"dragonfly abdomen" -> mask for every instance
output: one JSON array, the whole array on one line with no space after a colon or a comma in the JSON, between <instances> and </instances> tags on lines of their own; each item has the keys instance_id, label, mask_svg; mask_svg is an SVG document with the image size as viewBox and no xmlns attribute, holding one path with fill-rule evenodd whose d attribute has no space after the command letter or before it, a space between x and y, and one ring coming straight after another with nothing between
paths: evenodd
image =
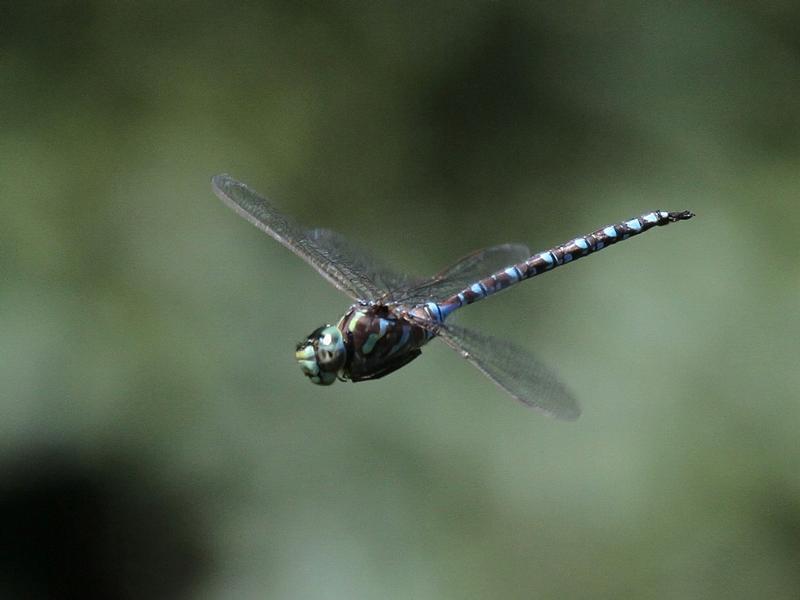
<instances>
[{"instance_id":1,"label":"dragonfly abdomen","mask_svg":"<svg viewBox=\"0 0 800 600\"><path fill-rule=\"evenodd\" d=\"M525 261L508 267L476 282L438 305L447 315L457 308L480 300L519 282L573 261L621 241L642 233L656 226L662 226L677 221L689 219L695 215L689 211L676 212L654 211L628 220L604 227L584 236L577 237L545 251L532 256Z\"/></svg>"}]
</instances>

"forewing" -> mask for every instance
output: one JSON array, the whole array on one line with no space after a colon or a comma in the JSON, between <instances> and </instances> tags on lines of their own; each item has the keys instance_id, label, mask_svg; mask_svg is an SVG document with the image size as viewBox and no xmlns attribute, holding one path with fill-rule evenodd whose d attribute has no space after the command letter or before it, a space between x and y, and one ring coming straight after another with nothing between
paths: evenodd
<instances>
[{"instance_id":1,"label":"forewing","mask_svg":"<svg viewBox=\"0 0 800 600\"><path fill-rule=\"evenodd\" d=\"M372 278L365 266L371 261L362 255L353 255L343 237L326 230L305 230L290 217L282 213L266 199L244 184L225 174L220 174L212 179L214 191L223 202L244 218L291 250L307 262L336 287L355 299L364 300L376 300L388 291Z\"/></svg>"},{"instance_id":2,"label":"forewing","mask_svg":"<svg viewBox=\"0 0 800 600\"><path fill-rule=\"evenodd\" d=\"M471 253L432 277L419 282L401 293L396 293L394 299L409 304L414 304L430 301L437 302L442 301L463 290L478 281L502 269L523 261L532 256L528 246L520 244L503 244L484 249Z\"/></svg>"},{"instance_id":3,"label":"forewing","mask_svg":"<svg viewBox=\"0 0 800 600\"><path fill-rule=\"evenodd\" d=\"M388 292L405 289L416 284L419 279L405 274L396 272L366 251L356 243L333 231L326 229L315 229L308 232L309 236L320 245L328 249L329 253L337 257L339 262L345 262L350 265L353 270L364 274L380 289Z\"/></svg>"},{"instance_id":4,"label":"forewing","mask_svg":"<svg viewBox=\"0 0 800 600\"><path fill-rule=\"evenodd\" d=\"M580 409L576 400L551 370L530 353L516 345L504 340L500 340L465 328L448 324L438 327L439 337L447 344L458 352L498 385L522 403L560 419L575 420L580 414Z\"/></svg>"}]
</instances>

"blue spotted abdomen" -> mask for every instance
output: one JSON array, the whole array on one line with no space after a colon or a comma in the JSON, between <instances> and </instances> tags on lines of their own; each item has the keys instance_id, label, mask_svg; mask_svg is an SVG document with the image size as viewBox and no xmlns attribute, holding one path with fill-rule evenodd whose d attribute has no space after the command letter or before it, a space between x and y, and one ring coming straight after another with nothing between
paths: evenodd
<instances>
[{"instance_id":1,"label":"blue spotted abdomen","mask_svg":"<svg viewBox=\"0 0 800 600\"><path fill-rule=\"evenodd\" d=\"M457 294L438 304L439 311L446 316L457 308L477 301L504 289L516 283L593 253L613 244L644 232L656 226L662 226L680 220L686 220L694 216L690 211L676 212L654 211L634 218L601 228L587 235L578 237L540 253L532 256L525 261L508 267L477 281Z\"/></svg>"}]
</instances>

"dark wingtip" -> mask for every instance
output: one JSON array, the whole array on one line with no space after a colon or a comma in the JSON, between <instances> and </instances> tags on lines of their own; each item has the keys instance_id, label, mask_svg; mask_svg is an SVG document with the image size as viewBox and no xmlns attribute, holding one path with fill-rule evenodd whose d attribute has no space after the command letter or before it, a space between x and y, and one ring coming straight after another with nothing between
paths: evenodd
<instances>
[{"instance_id":1,"label":"dark wingtip","mask_svg":"<svg viewBox=\"0 0 800 600\"><path fill-rule=\"evenodd\" d=\"M686 210L685 211L675 212L669 212L668 217L671 222L682 220L686 220L690 219L696 215L693 212Z\"/></svg>"}]
</instances>

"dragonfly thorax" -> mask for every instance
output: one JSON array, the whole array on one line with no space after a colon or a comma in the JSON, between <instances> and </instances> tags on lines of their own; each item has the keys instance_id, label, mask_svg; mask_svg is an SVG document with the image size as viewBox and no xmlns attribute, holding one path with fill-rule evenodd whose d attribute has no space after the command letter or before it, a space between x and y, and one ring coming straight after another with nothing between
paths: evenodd
<instances>
[{"instance_id":1,"label":"dragonfly thorax","mask_svg":"<svg viewBox=\"0 0 800 600\"><path fill-rule=\"evenodd\" d=\"M380 378L407 364L421 354L420 348L434 335L415 321L409 310L395 304L377 303L367 304L362 303L354 304L341 319L337 326L343 337L347 352L347 360L342 371L342 378L356 382Z\"/></svg>"},{"instance_id":2,"label":"dragonfly thorax","mask_svg":"<svg viewBox=\"0 0 800 600\"><path fill-rule=\"evenodd\" d=\"M338 328L332 325L325 325L317 329L304 340L298 344L295 355L303 372L313 383L321 385L330 385L335 381L346 360L347 353L342 335Z\"/></svg>"}]
</instances>

